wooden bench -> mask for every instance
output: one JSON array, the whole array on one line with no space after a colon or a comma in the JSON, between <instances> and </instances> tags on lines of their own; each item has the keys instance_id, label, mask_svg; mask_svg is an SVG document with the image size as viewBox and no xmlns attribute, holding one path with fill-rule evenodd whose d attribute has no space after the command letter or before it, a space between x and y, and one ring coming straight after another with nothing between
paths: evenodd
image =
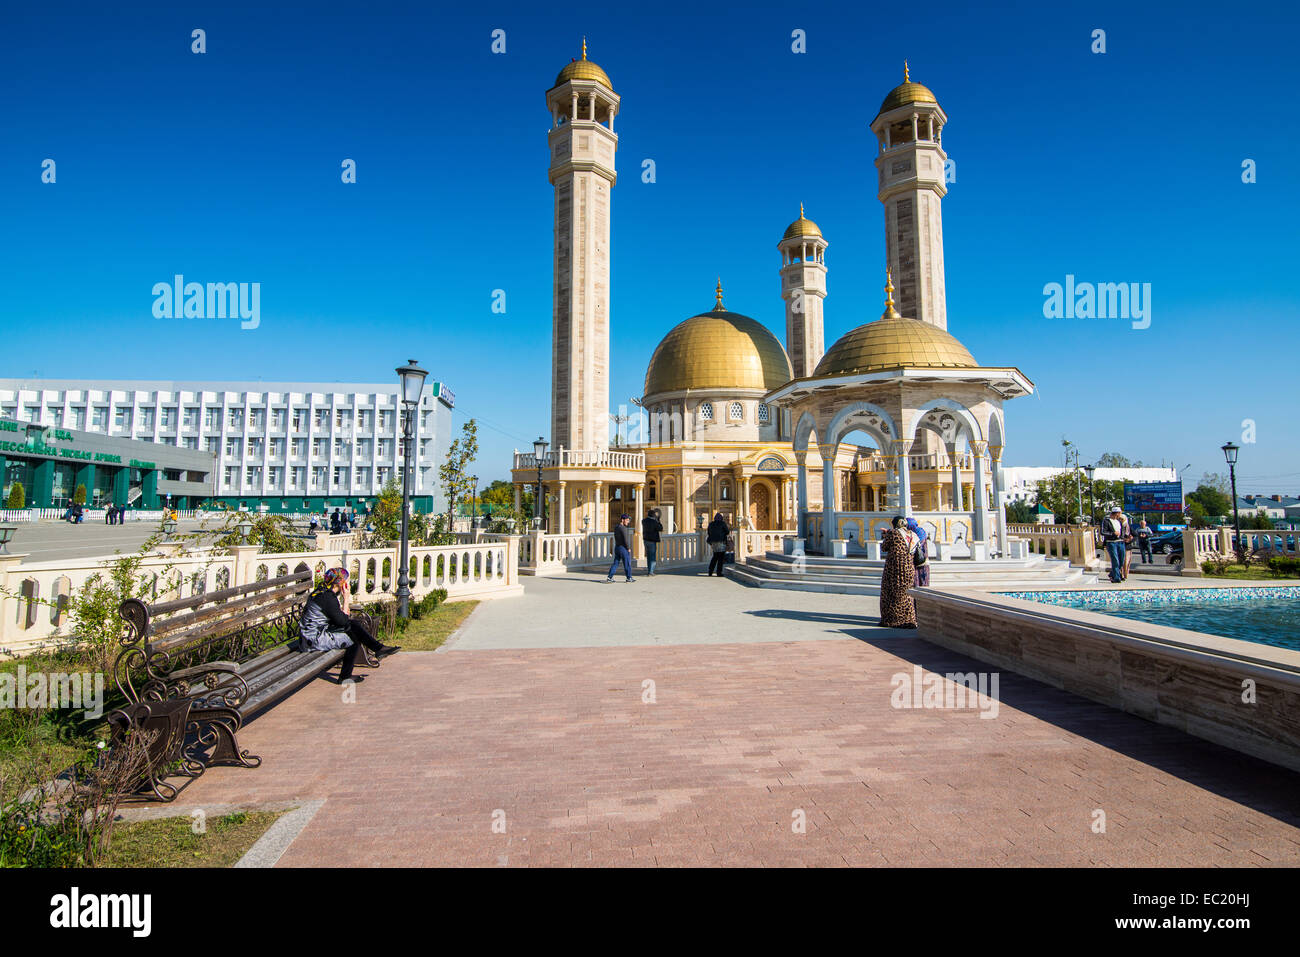
<instances>
[{"instance_id":1,"label":"wooden bench","mask_svg":"<svg viewBox=\"0 0 1300 957\"><path fill-rule=\"evenodd\" d=\"M150 753L141 789L164 801L171 801L210 764L227 764L256 768L262 760L239 747L237 734L246 720L271 707L342 660L343 649L307 653L298 649L298 622L313 585L313 572L303 564L292 574L188 598L150 605L139 599L127 599L118 608L127 628L115 666L116 685L131 703L108 716L118 743L130 732L142 732ZM363 645L356 664L375 668L378 659ZM353 615L373 634L375 622L365 615ZM187 779L177 786L165 780L174 774Z\"/></svg>"}]
</instances>

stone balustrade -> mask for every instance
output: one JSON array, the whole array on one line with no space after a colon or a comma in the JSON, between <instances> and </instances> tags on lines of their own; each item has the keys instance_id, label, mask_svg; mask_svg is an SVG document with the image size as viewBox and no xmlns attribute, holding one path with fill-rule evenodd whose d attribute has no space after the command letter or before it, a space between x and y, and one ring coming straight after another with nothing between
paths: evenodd
<instances>
[{"instance_id":1,"label":"stone balustrade","mask_svg":"<svg viewBox=\"0 0 1300 957\"><path fill-rule=\"evenodd\" d=\"M908 466L913 472L920 471L950 470L955 463L958 470L973 471L973 460L969 452L952 456L945 453L930 453L928 454L908 454ZM880 454L872 454L858 459L855 468L858 473L871 473L884 472L892 466L892 460Z\"/></svg>"},{"instance_id":2,"label":"stone balustrade","mask_svg":"<svg viewBox=\"0 0 1300 957\"><path fill-rule=\"evenodd\" d=\"M170 600L287 574L304 566L321 575L329 567L343 566L349 570L352 590L357 601L395 601L399 546L370 549L313 550L289 553L259 554L257 545L236 546L225 554L185 550L181 542L164 543L142 560L136 574L147 583L146 600ZM94 576L108 577L108 557L20 564L23 554L0 555L0 657L13 657L72 640L66 602ZM413 601L433 590L446 588L449 600L511 597L523 594L519 579L519 536L502 536L503 540L440 546L410 546L408 576Z\"/></svg>"},{"instance_id":3,"label":"stone balustrade","mask_svg":"<svg viewBox=\"0 0 1300 957\"><path fill-rule=\"evenodd\" d=\"M6 524L45 521L63 520L66 513L66 508L31 508L27 509L0 509L0 523ZM165 512L161 509L144 510L128 508L124 516L126 522L161 522ZM88 506L84 506L83 523L105 521L106 509ZM204 514L193 510L175 510L178 520L189 520Z\"/></svg>"},{"instance_id":4,"label":"stone balustrade","mask_svg":"<svg viewBox=\"0 0 1300 957\"><path fill-rule=\"evenodd\" d=\"M1009 523L1006 527L1008 537L1028 541L1032 552L1053 558L1068 559L1073 566L1089 569L1097 568L1099 563L1093 526L1019 523Z\"/></svg>"},{"instance_id":5,"label":"stone balustrade","mask_svg":"<svg viewBox=\"0 0 1300 957\"><path fill-rule=\"evenodd\" d=\"M540 532L533 532L520 538L519 550L519 566L522 574L553 575L609 563L613 560L613 533L574 533L559 535ZM708 561L704 531L698 530L693 532L662 534L657 555L657 565L693 564ZM638 565L644 549L638 534L635 538Z\"/></svg>"},{"instance_id":6,"label":"stone balustrade","mask_svg":"<svg viewBox=\"0 0 1300 957\"><path fill-rule=\"evenodd\" d=\"M548 452L542 458L541 468L566 468L621 469L644 472L645 467L645 456L643 452L628 452L608 449L584 450L562 449ZM515 452L513 468L537 470L538 466L537 456L530 452Z\"/></svg>"},{"instance_id":7,"label":"stone balustrade","mask_svg":"<svg viewBox=\"0 0 1300 957\"><path fill-rule=\"evenodd\" d=\"M750 557L762 557L769 551L780 552L784 550L784 540L797 538L797 533L792 530L742 530L737 533L736 552L736 562L743 563Z\"/></svg>"}]
</instances>

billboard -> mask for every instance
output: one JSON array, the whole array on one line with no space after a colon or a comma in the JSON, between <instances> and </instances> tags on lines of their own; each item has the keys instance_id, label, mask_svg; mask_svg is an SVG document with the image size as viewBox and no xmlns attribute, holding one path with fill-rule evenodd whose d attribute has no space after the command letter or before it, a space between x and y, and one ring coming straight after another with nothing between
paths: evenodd
<instances>
[{"instance_id":1,"label":"billboard","mask_svg":"<svg viewBox=\"0 0 1300 957\"><path fill-rule=\"evenodd\" d=\"M1182 486L1181 481L1173 482L1124 483L1124 511L1129 512L1168 512L1181 513L1183 509Z\"/></svg>"}]
</instances>

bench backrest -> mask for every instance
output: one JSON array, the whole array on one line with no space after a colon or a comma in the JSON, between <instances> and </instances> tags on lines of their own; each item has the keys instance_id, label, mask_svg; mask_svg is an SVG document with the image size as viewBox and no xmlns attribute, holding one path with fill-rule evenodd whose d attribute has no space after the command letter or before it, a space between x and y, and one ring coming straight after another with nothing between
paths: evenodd
<instances>
[{"instance_id":1,"label":"bench backrest","mask_svg":"<svg viewBox=\"0 0 1300 957\"><path fill-rule=\"evenodd\" d=\"M135 701L129 671L142 665L151 678L214 659L241 662L252 658L274 646L297 638L298 618L312 588L314 577L311 569L302 564L295 572L287 575L186 598L151 605L139 599L126 599L117 610L127 626L117 668L118 685Z\"/></svg>"}]
</instances>

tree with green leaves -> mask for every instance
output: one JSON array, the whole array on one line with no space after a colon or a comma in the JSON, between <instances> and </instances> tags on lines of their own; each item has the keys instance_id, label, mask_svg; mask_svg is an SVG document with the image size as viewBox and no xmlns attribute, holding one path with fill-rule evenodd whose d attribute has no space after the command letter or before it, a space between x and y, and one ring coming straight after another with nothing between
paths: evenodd
<instances>
[{"instance_id":1,"label":"tree with green leaves","mask_svg":"<svg viewBox=\"0 0 1300 957\"><path fill-rule=\"evenodd\" d=\"M76 486L73 496L73 504L84 505L87 498L87 490L84 483Z\"/></svg>"},{"instance_id":2,"label":"tree with green leaves","mask_svg":"<svg viewBox=\"0 0 1300 957\"><path fill-rule=\"evenodd\" d=\"M1034 506L1025 500L1014 500L1006 505L1006 522L1014 524L1033 524L1035 517Z\"/></svg>"},{"instance_id":3,"label":"tree with green leaves","mask_svg":"<svg viewBox=\"0 0 1300 957\"><path fill-rule=\"evenodd\" d=\"M1204 482L1193 491L1185 494L1185 501L1189 504L1198 504L1205 516L1224 516L1232 513L1232 503L1229 495L1217 488Z\"/></svg>"},{"instance_id":4,"label":"tree with green leaves","mask_svg":"<svg viewBox=\"0 0 1300 957\"><path fill-rule=\"evenodd\" d=\"M25 508L25 489L21 482L16 481L12 483L6 503L6 507L10 509L21 509Z\"/></svg>"},{"instance_id":5,"label":"tree with green leaves","mask_svg":"<svg viewBox=\"0 0 1300 957\"><path fill-rule=\"evenodd\" d=\"M477 484L477 477L469 473L469 468L476 459L478 450L476 421L472 418L463 424L461 436L451 442L444 462L439 466L439 480L447 501L447 529L454 530L454 515L456 503L470 495Z\"/></svg>"}]
</instances>

